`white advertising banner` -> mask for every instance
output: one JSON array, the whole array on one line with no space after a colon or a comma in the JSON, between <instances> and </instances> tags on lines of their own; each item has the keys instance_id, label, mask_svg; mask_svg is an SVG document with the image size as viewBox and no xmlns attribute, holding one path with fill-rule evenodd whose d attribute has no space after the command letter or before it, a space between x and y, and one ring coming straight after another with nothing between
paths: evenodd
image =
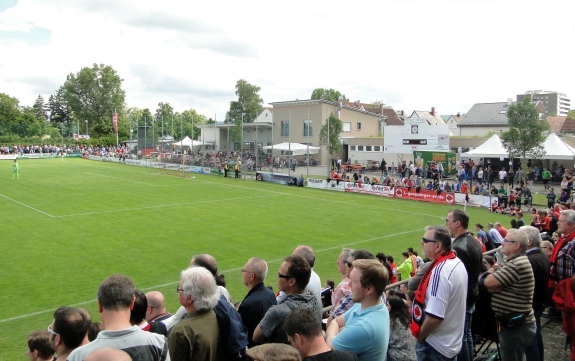
<instances>
[{"instance_id":1,"label":"white advertising banner","mask_svg":"<svg viewBox=\"0 0 575 361\"><path fill-rule=\"evenodd\" d=\"M344 188L346 192L351 192L369 194L381 196L393 197L394 193L393 188L388 186L376 185L361 183L362 184L350 182L345 182Z\"/></svg>"},{"instance_id":2,"label":"white advertising banner","mask_svg":"<svg viewBox=\"0 0 575 361\"><path fill-rule=\"evenodd\" d=\"M322 189L332 190L339 191L344 191L344 183L346 182L340 181L338 185L338 182L334 180L328 181L324 179L320 179L308 178L307 183L307 187L311 188Z\"/></svg>"}]
</instances>

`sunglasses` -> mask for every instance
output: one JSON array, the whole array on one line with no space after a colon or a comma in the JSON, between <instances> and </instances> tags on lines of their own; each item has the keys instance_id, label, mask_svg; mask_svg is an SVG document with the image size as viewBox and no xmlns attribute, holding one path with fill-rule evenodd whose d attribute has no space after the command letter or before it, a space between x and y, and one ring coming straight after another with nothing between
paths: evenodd
<instances>
[{"instance_id":1,"label":"sunglasses","mask_svg":"<svg viewBox=\"0 0 575 361\"><path fill-rule=\"evenodd\" d=\"M425 243L437 243L437 241L435 240L431 240L424 237L422 237L422 241Z\"/></svg>"},{"instance_id":2,"label":"sunglasses","mask_svg":"<svg viewBox=\"0 0 575 361\"><path fill-rule=\"evenodd\" d=\"M282 278L289 279L294 278L288 275L282 275L282 274L278 272L277 275L278 278Z\"/></svg>"}]
</instances>

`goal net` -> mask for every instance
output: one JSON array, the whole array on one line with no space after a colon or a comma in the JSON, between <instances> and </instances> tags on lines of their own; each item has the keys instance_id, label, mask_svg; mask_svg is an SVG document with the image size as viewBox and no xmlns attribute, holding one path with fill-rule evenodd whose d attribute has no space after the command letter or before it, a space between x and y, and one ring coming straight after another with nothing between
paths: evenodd
<instances>
[{"instance_id":1,"label":"goal net","mask_svg":"<svg viewBox=\"0 0 575 361\"><path fill-rule=\"evenodd\" d=\"M189 178L191 173L187 170L186 159L187 155L155 152L152 152L146 160L146 164L152 174L163 174L184 177Z\"/></svg>"}]
</instances>

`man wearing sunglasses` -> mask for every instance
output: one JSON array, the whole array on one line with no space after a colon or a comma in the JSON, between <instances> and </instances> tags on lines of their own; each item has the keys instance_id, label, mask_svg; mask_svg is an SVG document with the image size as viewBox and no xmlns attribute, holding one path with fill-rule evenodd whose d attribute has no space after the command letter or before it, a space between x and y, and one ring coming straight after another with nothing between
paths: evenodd
<instances>
[{"instance_id":1,"label":"man wearing sunglasses","mask_svg":"<svg viewBox=\"0 0 575 361\"><path fill-rule=\"evenodd\" d=\"M432 261L422 278L415 294L412 307L412 316L411 333L417 338L416 349L418 360L453 360L458 354L462 348L463 343L467 288L468 282L467 272L463 263L456 255L452 248L452 243L449 232L444 226L428 226L425 230L421 243L423 254Z\"/></svg>"},{"instance_id":2,"label":"man wearing sunglasses","mask_svg":"<svg viewBox=\"0 0 575 361\"><path fill-rule=\"evenodd\" d=\"M278 279L278 289L286 294L286 298L277 305L270 308L266 313L255 330L253 336L253 342L262 344L268 342L289 344L283 325L285 318L290 314L292 310L302 307L309 309L320 319L322 314L322 305L317 303L317 298L312 292L306 291L306 287L310 279L311 273L311 268L308 262L302 257L294 255L290 255L284 259L277 275Z\"/></svg>"},{"instance_id":3,"label":"man wearing sunglasses","mask_svg":"<svg viewBox=\"0 0 575 361\"><path fill-rule=\"evenodd\" d=\"M71 352L75 349L83 345L89 328L91 323L91 319L84 311L77 308L69 307L59 307L54 313L54 320L48 327L49 338L51 346L56 352L58 359L62 360L66 360Z\"/></svg>"}]
</instances>

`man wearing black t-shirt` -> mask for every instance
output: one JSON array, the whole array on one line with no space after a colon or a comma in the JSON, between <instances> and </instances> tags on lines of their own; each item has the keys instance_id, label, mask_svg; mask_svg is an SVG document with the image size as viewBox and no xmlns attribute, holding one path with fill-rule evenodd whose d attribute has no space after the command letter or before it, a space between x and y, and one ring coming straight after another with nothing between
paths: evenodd
<instances>
[{"instance_id":1,"label":"man wearing black t-shirt","mask_svg":"<svg viewBox=\"0 0 575 361\"><path fill-rule=\"evenodd\" d=\"M358 360L357 356L353 353L349 351L342 351L332 350L326 343L323 337L320 321L315 316L313 312L305 308L299 308L292 311L285 319L284 326L290 344L299 351L303 361L351 361Z\"/></svg>"},{"instance_id":2,"label":"man wearing black t-shirt","mask_svg":"<svg viewBox=\"0 0 575 361\"><path fill-rule=\"evenodd\" d=\"M462 348L457 357L458 360L469 361L473 360L474 348L471 331L471 321L478 293L478 281L480 270L482 263L482 251L479 242L468 232L469 218L466 212L460 209L450 210L446 219L446 226L449 230L453 238L452 248L456 252L457 256L463 263L468 274L468 285L466 303L466 313Z\"/></svg>"}]
</instances>

